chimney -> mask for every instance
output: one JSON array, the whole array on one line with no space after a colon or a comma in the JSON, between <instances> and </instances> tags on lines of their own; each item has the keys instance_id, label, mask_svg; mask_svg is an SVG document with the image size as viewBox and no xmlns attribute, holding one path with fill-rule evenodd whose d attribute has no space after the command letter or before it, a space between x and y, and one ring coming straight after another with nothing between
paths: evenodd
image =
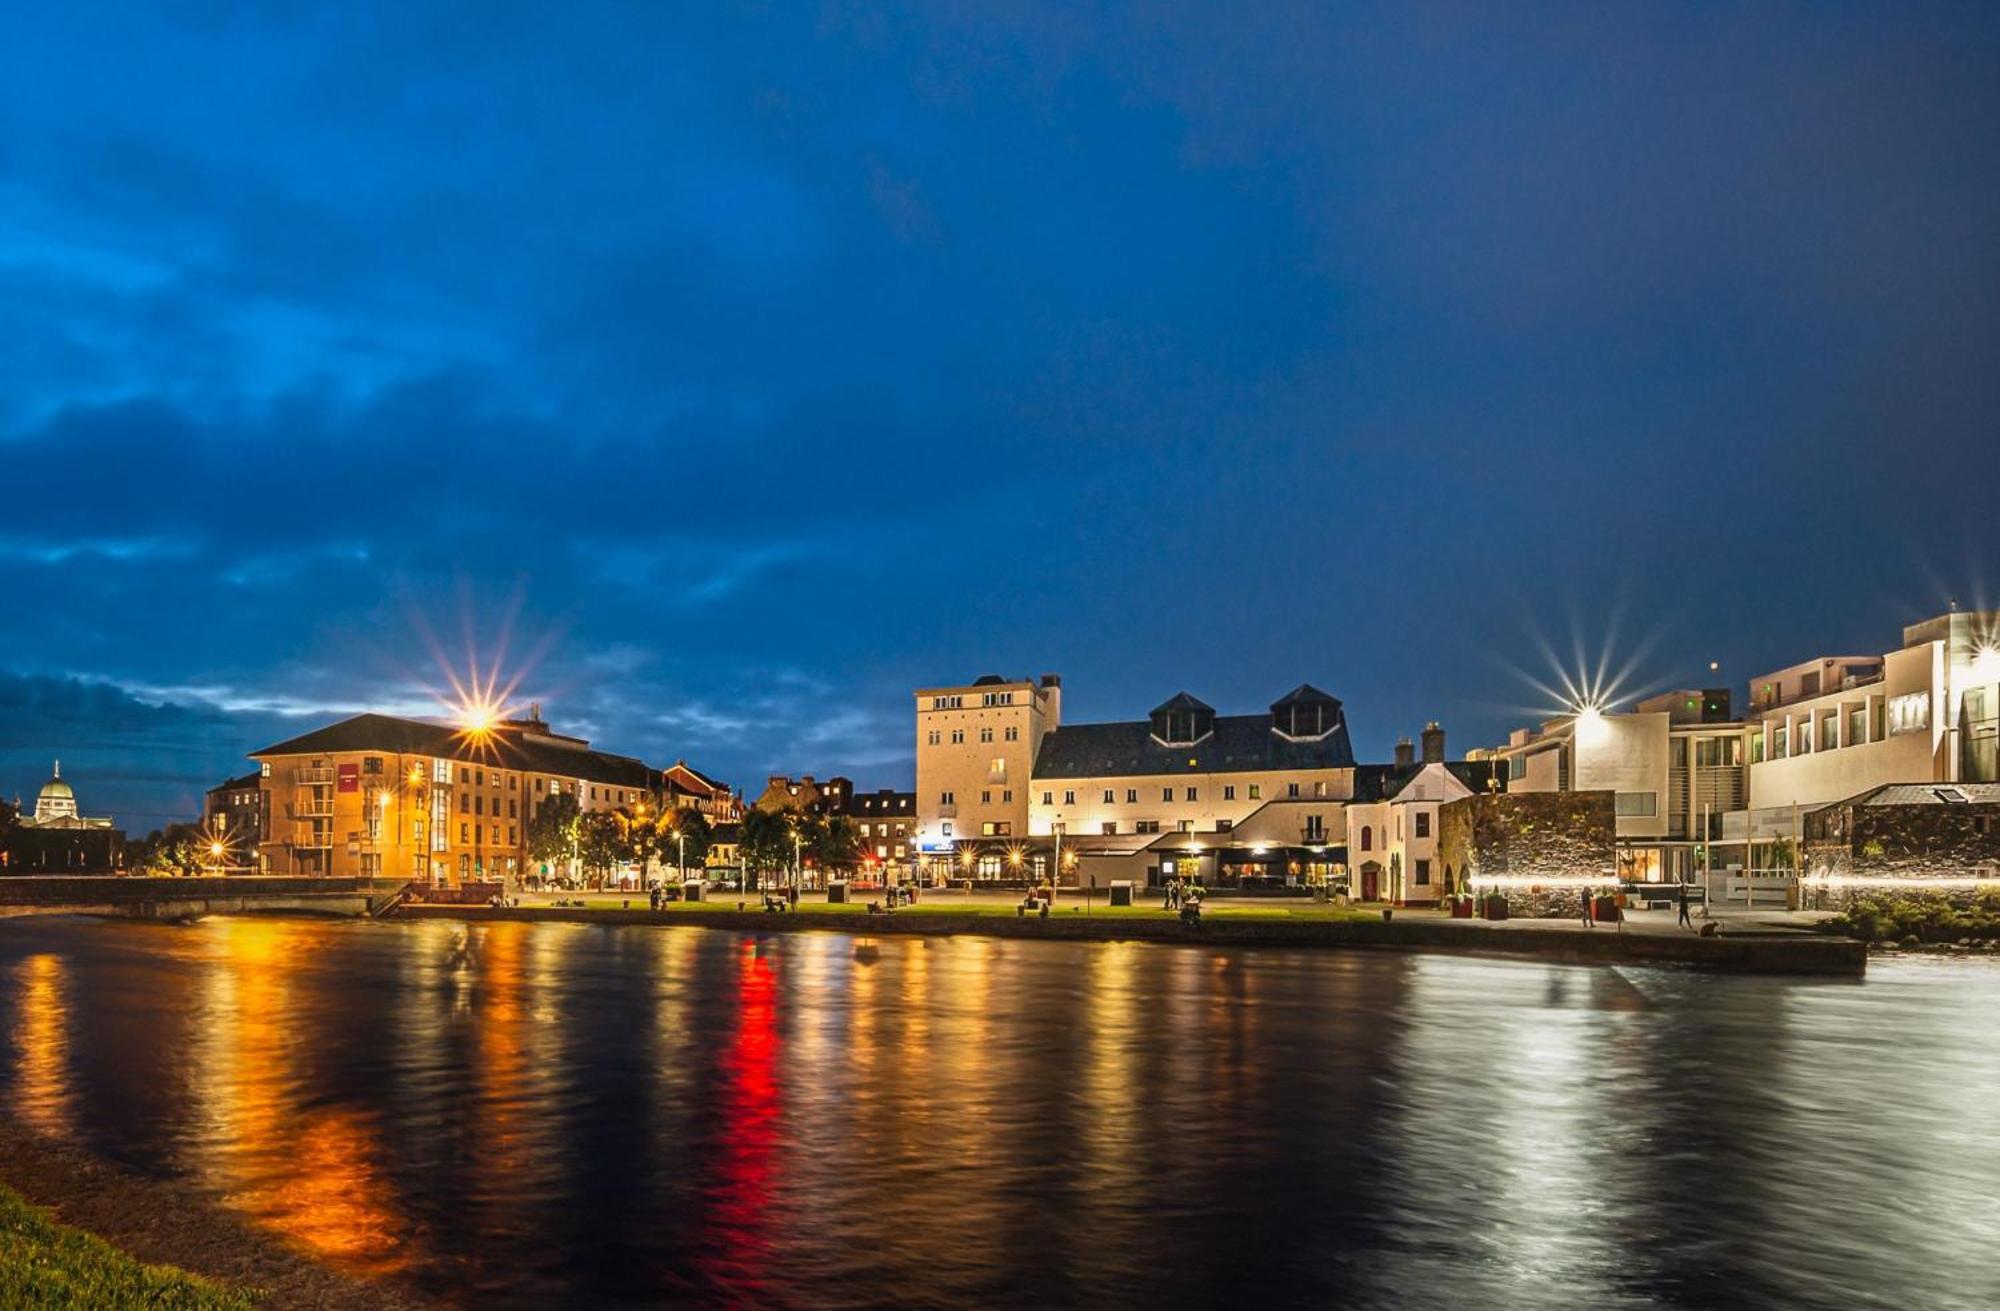
<instances>
[{"instance_id":1,"label":"chimney","mask_svg":"<svg viewBox=\"0 0 2000 1311\"><path fill-rule=\"evenodd\" d=\"M1415 749L1410 738L1406 735L1399 739L1394 751L1394 763L1397 768L1407 768L1414 764Z\"/></svg>"},{"instance_id":2,"label":"chimney","mask_svg":"<svg viewBox=\"0 0 2000 1311\"><path fill-rule=\"evenodd\" d=\"M1436 721L1430 721L1421 733L1422 757L1424 763L1443 763L1445 759L1445 732Z\"/></svg>"}]
</instances>

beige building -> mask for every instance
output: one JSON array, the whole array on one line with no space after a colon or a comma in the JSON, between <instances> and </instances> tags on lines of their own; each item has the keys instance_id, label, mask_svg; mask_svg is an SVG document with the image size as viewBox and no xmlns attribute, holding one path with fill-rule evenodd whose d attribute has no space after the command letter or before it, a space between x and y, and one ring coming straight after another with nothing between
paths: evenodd
<instances>
[{"instance_id":1,"label":"beige building","mask_svg":"<svg viewBox=\"0 0 2000 1311\"><path fill-rule=\"evenodd\" d=\"M1645 700L1629 713L1590 709L1548 720L1537 728L1516 730L1506 745L1489 754L1504 766L1507 791L1514 793L1603 792L1613 794L1619 875L1629 882L1694 880L1706 862L1716 868L1749 863L1740 838L1732 849L1717 846L1730 827L1726 817L1743 809L1747 795L1745 725L1731 717L1730 693L1721 689L1671 692Z\"/></svg>"},{"instance_id":2,"label":"beige building","mask_svg":"<svg viewBox=\"0 0 2000 1311\"><path fill-rule=\"evenodd\" d=\"M436 882L503 881L571 873L529 865L526 833L529 819L548 798L569 793L585 813L654 803L662 786L661 774L637 759L593 750L585 739L555 733L537 714L476 730L366 713L257 751L268 827L262 844L263 863L273 873L406 878Z\"/></svg>"},{"instance_id":3,"label":"beige building","mask_svg":"<svg viewBox=\"0 0 2000 1311\"><path fill-rule=\"evenodd\" d=\"M986 675L967 685L924 688L915 692L917 844L926 852L949 855L966 839L1024 839L1029 829L1029 802L1034 762L1045 736L1061 723L1061 679L1051 673L1035 680Z\"/></svg>"},{"instance_id":4,"label":"beige building","mask_svg":"<svg viewBox=\"0 0 2000 1311\"><path fill-rule=\"evenodd\" d=\"M1748 741L1750 790L1748 815L1742 817L1740 835L1754 839L1797 838L1803 813L1888 784L1939 782L1991 782L2000 779L1995 760L1996 728L2000 728L2000 612L1951 612L1904 628L1902 647L1879 657L1824 657L1753 681L1753 717Z\"/></svg>"}]
</instances>

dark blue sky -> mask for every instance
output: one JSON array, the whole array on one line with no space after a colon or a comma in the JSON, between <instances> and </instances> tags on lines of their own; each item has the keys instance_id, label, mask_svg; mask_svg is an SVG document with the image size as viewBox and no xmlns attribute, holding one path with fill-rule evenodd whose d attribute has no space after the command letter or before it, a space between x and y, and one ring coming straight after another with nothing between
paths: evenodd
<instances>
[{"instance_id":1,"label":"dark blue sky","mask_svg":"<svg viewBox=\"0 0 2000 1311\"><path fill-rule=\"evenodd\" d=\"M18 8L0 60L0 790L31 794L59 752L88 809L151 828L269 739L356 708L421 709L442 679L425 633L462 663L468 622L489 657L510 614L523 693L611 748L691 761L747 786L774 768L908 785L911 687L993 671L1064 673L1071 718L1133 717L1183 686L1229 712L1259 707L1303 679L1342 695L1364 757L1437 716L1460 747L1488 742L1545 700L1518 674L1615 638L1639 685L1692 682L1716 658L1730 681L1824 650L1883 650L1901 623L1981 593L1999 556L2000 12L1990 6L966 5L259 6L186 1L164 19L82 4Z\"/></svg>"}]
</instances>

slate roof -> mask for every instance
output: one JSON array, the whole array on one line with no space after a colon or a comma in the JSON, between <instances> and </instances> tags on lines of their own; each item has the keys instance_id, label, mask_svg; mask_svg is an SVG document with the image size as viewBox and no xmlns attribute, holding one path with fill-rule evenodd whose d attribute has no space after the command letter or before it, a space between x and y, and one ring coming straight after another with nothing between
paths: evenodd
<instances>
[{"instance_id":1,"label":"slate roof","mask_svg":"<svg viewBox=\"0 0 2000 1311\"><path fill-rule=\"evenodd\" d=\"M212 793L261 787L262 778L261 770L254 770L245 774L230 778L207 790Z\"/></svg>"},{"instance_id":2,"label":"slate roof","mask_svg":"<svg viewBox=\"0 0 2000 1311\"><path fill-rule=\"evenodd\" d=\"M1355 764L1344 722L1323 738L1312 741L1291 741L1275 733L1268 714L1215 717L1212 735L1191 746L1164 747L1153 738L1151 720L1062 726L1043 738L1032 772L1036 780L1118 775L1161 775L1344 768Z\"/></svg>"},{"instance_id":3,"label":"slate roof","mask_svg":"<svg viewBox=\"0 0 2000 1311\"><path fill-rule=\"evenodd\" d=\"M1920 783L1883 785L1837 804L1865 807L1926 805L1939 806L1962 804L2000 804L2000 783L1966 783ZM1955 793L1964 798L1961 802L1956 796L1940 795L1941 791L1947 794Z\"/></svg>"},{"instance_id":4,"label":"slate roof","mask_svg":"<svg viewBox=\"0 0 2000 1311\"><path fill-rule=\"evenodd\" d=\"M1150 713L1155 716L1165 713L1183 711L1213 713L1213 708L1185 691L1180 691Z\"/></svg>"},{"instance_id":5,"label":"slate roof","mask_svg":"<svg viewBox=\"0 0 2000 1311\"><path fill-rule=\"evenodd\" d=\"M1357 766L1352 801L1359 804L1392 800L1426 768L1422 761L1406 766L1375 764ZM1507 778L1498 761L1447 761L1443 767L1476 794L1487 792L1490 779L1499 778L1503 792Z\"/></svg>"},{"instance_id":6,"label":"slate roof","mask_svg":"<svg viewBox=\"0 0 2000 1311\"><path fill-rule=\"evenodd\" d=\"M547 737L502 724L475 738L451 726L366 712L251 753L252 757L367 752L414 754L649 790L656 787L661 774L636 759L573 745L573 740Z\"/></svg>"}]
</instances>

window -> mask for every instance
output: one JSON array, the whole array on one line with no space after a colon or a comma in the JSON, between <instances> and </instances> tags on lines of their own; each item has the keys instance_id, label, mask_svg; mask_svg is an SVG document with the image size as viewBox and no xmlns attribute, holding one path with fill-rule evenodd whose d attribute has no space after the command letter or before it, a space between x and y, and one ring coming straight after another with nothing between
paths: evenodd
<instances>
[{"instance_id":1,"label":"window","mask_svg":"<svg viewBox=\"0 0 2000 1311\"><path fill-rule=\"evenodd\" d=\"M1013 800L1013 794L1011 789L1005 789L1002 794L1002 800L1003 804L1011 804Z\"/></svg>"},{"instance_id":2,"label":"window","mask_svg":"<svg viewBox=\"0 0 2000 1311\"><path fill-rule=\"evenodd\" d=\"M982 825L982 831L985 836L1011 836L1011 823L1006 821L988 821Z\"/></svg>"},{"instance_id":3,"label":"window","mask_svg":"<svg viewBox=\"0 0 2000 1311\"><path fill-rule=\"evenodd\" d=\"M1761 763L1764 759L1764 732L1760 729L1750 732L1750 764Z\"/></svg>"},{"instance_id":4,"label":"window","mask_svg":"<svg viewBox=\"0 0 2000 1311\"><path fill-rule=\"evenodd\" d=\"M1134 832L1138 834L1156 834L1160 832L1160 822L1156 820L1140 820L1135 823Z\"/></svg>"},{"instance_id":5,"label":"window","mask_svg":"<svg viewBox=\"0 0 2000 1311\"><path fill-rule=\"evenodd\" d=\"M1233 827L1233 820L1226 818L1217 819L1216 828L1216 832L1229 832Z\"/></svg>"},{"instance_id":6,"label":"window","mask_svg":"<svg viewBox=\"0 0 2000 1311\"><path fill-rule=\"evenodd\" d=\"M950 791L944 791L940 793L940 805L950 806L954 804L954 793Z\"/></svg>"},{"instance_id":7,"label":"window","mask_svg":"<svg viewBox=\"0 0 2000 1311\"><path fill-rule=\"evenodd\" d=\"M1888 700L1888 733L1894 735L1923 730L1929 726L1930 696L1926 691L1894 697Z\"/></svg>"},{"instance_id":8,"label":"window","mask_svg":"<svg viewBox=\"0 0 2000 1311\"><path fill-rule=\"evenodd\" d=\"M1076 804L1076 793L1072 790L1064 790L1064 806L1072 806Z\"/></svg>"},{"instance_id":9,"label":"window","mask_svg":"<svg viewBox=\"0 0 2000 1311\"><path fill-rule=\"evenodd\" d=\"M941 822L941 836L949 840L953 835L953 823L947 820Z\"/></svg>"},{"instance_id":10,"label":"window","mask_svg":"<svg viewBox=\"0 0 2000 1311\"><path fill-rule=\"evenodd\" d=\"M1848 713L1846 744L1850 746L1867 743L1866 707L1858 706L1850 709Z\"/></svg>"},{"instance_id":11,"label":"window","mask_svg":"<svg viewBox=\"0 0 2000 1311\"><path fill-rule=\"evenodd\" d=\"M1177 822L1177 830L1184 833L1192 831L1193 825L1193 821L1184 819Z\"/></svg>"},{"instance_id":12,"label":"window","mask_svg":"<svg viewBox=\"0 0 2000 1311\"><path fill-rule=\"evenodd\" d=\"M1695 742L1695 762L1698 767L1708 768L1741 765L1742 745L1739 738L1704 738Z\"/></svg>"},{"instance_id":13,"label":"window","mask_svg":"<svg viewBox=\"0 0 2000 1311\"><path fill-rule=\"evenodd\" d=\"M935 747L941 744L942 736L940 731L936 730L930 730L927 735L927 745Z\"/></svg>"},{"instance_id":14,"label":"window","mask_svg":"<svg viewBox=\"0 0 2000 1311\"><path fill-rule=\"evenodd\" d=\"M1307 817L1304 829L1304 840L1308 843L1323 843L1325 839L1324 817L1319 814L1312 814Z\"/></svg>"},{"instance_id":15,"label":"window","mask_svg":"<svg viewBox=\"0 0 2000 1311\"><path fill-rule=\"evenodd\" d=\"M1509 780L1517 780L1525 777L1527 769L1527 761L1525 756L1516 756L1508 759L1507 764L1508 776Z\"/></svg>"},{"instance_id":16,"label":"window","mask_svg":"<svg viewBox=\"0 0 2000 1311\"><path fill-rule=\"evenodd\" d=\"M473 813L476 815L484 815L483 805L484 797L476 795L473 798Z\"/></svg>"},{"instance_id":17,"label":"window","mask_svg":"<svg viewBox=\"0 0 2000 1311\"><path fill-rule=\"evenodd\" d=\"M1105 835L1115 835L1117 832L1117 825L1115 821L1106 821L1101 824L1101 833Z\"/></svg>"},{"instance_id":18,"label":"window","mask_svg":"<svg viewBox=\"0 0 2000 1311\"><path fill-rule=\"evenodd\" d=\"M508 845L512 846L518 845L517 826L510 825L508 828Z\"/></svg>"},{"instance_id":19,"label":"window","mask_svg":"<svg viewBox=\"0 0 2000 1311\"><path fill-rule=\"evenodd\" d=\"M995 757L990 759L989 768L989 781L1004 782L1006 775L1006 761L1004 757Z\"/></svg>"},{"instance_id":20,"label":"window","mask_svg":"<svg viewBox=\"0 0 2000 1311\"><path fill-rule=\"evenodd\" d=\"M1359 849L1364 852L1372 850L1372 826L1362 825L1360 832L1360 838Z\"/></svg>"},{"instance_id":21,"label":"window","mask_svg":"<svg viewBox=\"0 0 2000 1311\"><path fill-rule=\"evenodd\" d=\"M1017 726L1007 726L1004 731L1004 740L1010 742L1017 741L1019 734Z\"/></svg>"},{"instance_id":22,"label":"window","mask_svg":"<svg viewBox=\"0 0 2000 1311\"><path fill-rule=\"evenodd\" d=\"M1042 795L1042 805L1049 806L1053 804L1053 792L1045 790Z\"/></svg>"},{"instance_id":23,"label":"window","mask_svg":"<svg viewBox=\"0 0 2000 1311\"><path fill-rule=\"evenodd\" d=\"M1415 884L1419 886L1427 886L1430 882L1431 863L1429 859L1419 858L1414 863L1415 874L1414 878Z\"/></svg>"},{"instance_id":24,"label":"window","mask_svg":"<svg viewBox=\"0 0 2000 1311\"><path fill-rule=\"evenodd\" d=\"M1431 817L1428 812L1420 811L1414 813L1414 835L1419 838L1426 838L1430 836L1430 821Z\"/></svg>"},{"instance_id":25,"label":"window","mask_svg":"<svg viewBox=\"0 0 2000 1311\"><path fill-rule=\"evenodd\" d=\"M990 805L992 801L992 791L990 789L981 791L981 805Z\"/></svg>"},{"instance_id":26,"label":"window","mask_svg":"<svg viewBox=\"0 0 2000 1311\"><path fill-rule=\"evenodd\" d=\"M1768 728L1768 736L1770 759L1775 760L1786 759L1789 755L1790 735L1782 721L1772 721Z\"/></svg>"},{"instance_id":27,"label":"window","mask_svg":"<svg viewBox=\"0 0 2000 1311\"><path fill-rule=\"evenodd\" d=\"M1323 780L1314 781L1314 796L1317 798L1324 798L1327 794L1327 783Z\"/></svg>"},{"instance_id":28,"label":"window","mask_svg":"<svg viewBox=\"0 0 2000 1311\"><path fill-rule=\"evenodd\" d=\"M950 733L950 740L952 745L962 745L965 741L963 729L953 729Z\"/></svg>"},{"instance_id":29,"label":"window","mask_svg":"<svg viewBox=\"0 0 2000 1311\"><path fill-rule=\"evenodd\" d=\"M1102 796L1102 800L1103 804L1113 804L1115 796L1114 789L1103 789Z\"/></svg>"},{"instance_id":30,"label":"window","mask_svg":"<svg viewBox=\"0 0 2000 1311\"><path fill-rule=\"evenodd\" d=\"M1223 789L1223 799L1226 801L1234 801L1236 798L1236 789L1234 785L1225 785Z\"/></svg>"},{"instance_id":31,"label":"window","mask_svg":"<svg viewBox=\"0 0 2000 1311\"><path fill-rule=\"evenodd\" d=\"M1658 814L1658 793L1650 791L1643 792L1617 792L1615 802L1616 814L1620 817L1652 817Z\"/></svg>"},{"instance_id":32,"label":"window","mask_svg":"<svg viewBox=\"0 0 2000 1311\"><path fill-rule=\"evenodd\" d=\"M992 727L988 727L982 727L979 732L979 741L983 744L991 744L994 739Z\"/></svg>"},{"instance_id":33,"label":"window","mask_svg":"<svg viewBox=\"0 0 2000 1311\"><path fill-rule=\"evenodd\" d=\"M962 696L937 696L932 699L932 710L955 709L962 707Z\"/></svg>"},{"instance_id":34,"label":"window","mask_svg":"<svg viewBox=\"0 0 2000 1311\"><path fill-rule=\"evenodd\" d=\"M511 819L517 818L517 806L514 798L508 798L508 817Z\"/></svg>"},{"instance_id":35,"label":"window","mask_svg":"<svg viewBox=\"0 0 2000 1311\"><path fill-rule=\"evenodd\" d=\"M1173 788L1169 787L1162 788L1162 798L1163 802L1170 803L1174 800Z\"/></svg>"},{"instance_id":36,"label":"window","mask_svg":"<svg viewBox=\"0 0 2000 1311\"><path fill-rule=\"evenodd\" d=\"M461 844L469 843L470 839L469 835L470 828L468 823L462 822L460 828L460 838L459 840Z\"/></svg>"},{"instance_id":37,"label":"window","mask_svg":"<svg viewBox=\"0 0 2000 1311\"><path fill-rule=\"evenodd\" d=\"M1248 799L1253 800L1257 800L1261 799L1261 784L1250 784L1248 787Z\"/></svg>"},{"instance_id":38,"label":"window","mask_svg":"<svg viewBox=\"0 0 2000 1311\"><path fill-rule=\"evenodd\" d=\"M470 813L470 795L466 793L459 793L459 813L464 814Z\"/></svg>"},{"instance_id":39,"label":"window","mask_svg":"<svg viewBox=\"0 0 2000 1311\"><path fill-rule=\"evenodd\" d=\"M1295 782L1288 784L1288 798L1298 798L1300 794L1300 785Z\"/></svg>"},{"instance_id":40,"label":"window","mask_svg":"<svg viewBox=\"0 0 2000 1311\"><path fill-rule=\"evenodd\" d=\"M1136 804L1137 800L1137 789L1127 789L1125 797L1126 804Z\"/></svg>"},{"instance_id":41,"label":"window","mask_svg":"<svg viewBox=\"0 0 2000 1311\"><path fill-rule=\"evenodd\" d=\"M383 763L380 756L367 756L362 763L362 773L366 775L380 775L383 771Z\"/></svg>"},{"instance_id":42,"label":"window","mask_svg":"<svg viewBox=\"0 0 2000 1311\"><path fill-rule=\"evenodd\" d=\"M1187 787L1185 790L1185 800L1192 803L1198 799L1198 789L1194 787Z\"/></svg>"}]
</instances>

